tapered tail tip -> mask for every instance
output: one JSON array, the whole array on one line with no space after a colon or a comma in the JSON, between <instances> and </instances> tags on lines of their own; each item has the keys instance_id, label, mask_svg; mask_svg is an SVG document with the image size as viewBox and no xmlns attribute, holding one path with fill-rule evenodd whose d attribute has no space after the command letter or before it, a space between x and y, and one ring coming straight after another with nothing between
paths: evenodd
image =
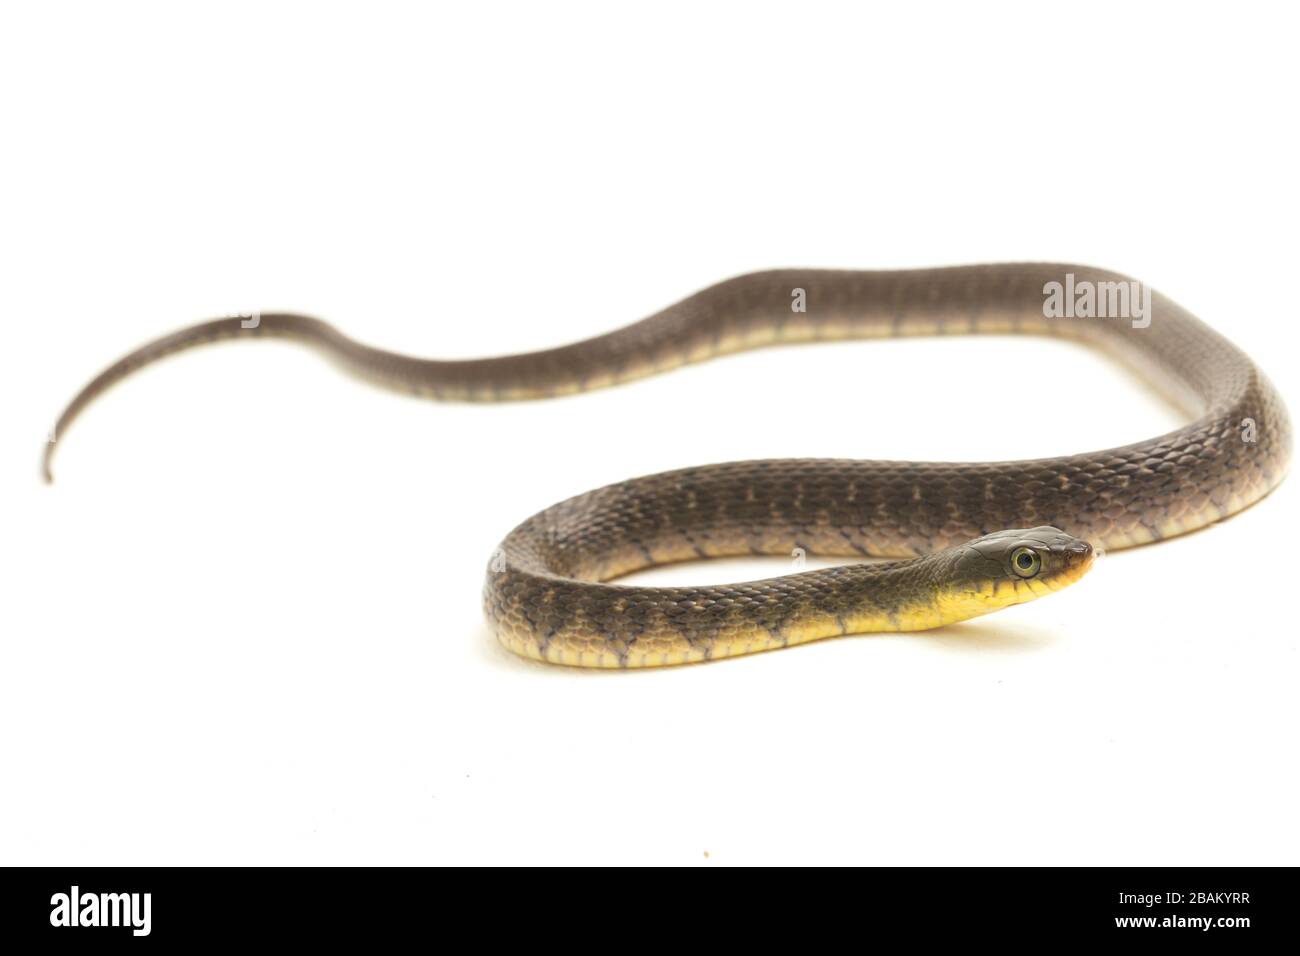
<instances>
[{"instance_id":1,"label":"tapered tail tip","mask_svg":"<svg viewBox=\"0 0 1300 956\"><path fill-rule=\"evenodd\" d=\"M44 483L51 486L54 482L52 470L52 458L54 445L53 436L44 449L42 456L41 465L41 472Z\"/></svg>"}]
</instances>

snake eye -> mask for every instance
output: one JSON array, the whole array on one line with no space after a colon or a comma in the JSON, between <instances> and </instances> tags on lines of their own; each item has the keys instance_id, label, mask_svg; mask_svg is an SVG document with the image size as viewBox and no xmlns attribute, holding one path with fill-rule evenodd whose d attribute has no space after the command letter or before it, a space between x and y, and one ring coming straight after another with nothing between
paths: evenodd
<instances>
[{"instance_id":1,"label":"snake eye","mask_svg":"<svg viewBox=\"0 0 1300 956\"><path fill-rule=\"evenodd\" d=\"M1034 549L1026 547L1019 547L1011 554L1011 569L1019 576L1023 578L1030 578L1036 575L1041 568L1041 557Z\"/></svg>"}]
</instances>

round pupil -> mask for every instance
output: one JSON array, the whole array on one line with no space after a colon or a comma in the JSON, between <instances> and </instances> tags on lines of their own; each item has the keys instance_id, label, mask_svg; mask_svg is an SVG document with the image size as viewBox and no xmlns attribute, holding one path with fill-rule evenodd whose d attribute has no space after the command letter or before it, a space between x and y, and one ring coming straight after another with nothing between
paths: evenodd
<instances>
[{"instance_id":1,"label":"round pupil","mask_svg":"<svg viewBox=\"0 0 1300 956\"><path fill-rule=\"evenodd\" d=\"M1020 568L1027 570L1032 566L1033 560L1030 554L1026 552L1022 552L1017 558L1017 563Z\"/></svg>"}]
</instances>

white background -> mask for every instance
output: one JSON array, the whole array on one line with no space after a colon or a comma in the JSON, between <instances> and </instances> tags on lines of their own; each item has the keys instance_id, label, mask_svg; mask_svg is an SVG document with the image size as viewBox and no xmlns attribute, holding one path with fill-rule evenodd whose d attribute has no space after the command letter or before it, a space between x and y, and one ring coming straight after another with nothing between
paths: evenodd
<instances>
[{"instance_id":1,"label":"white background","mask_svg":"<svg viewBox=\"0 0 1300 956\"><path fill-rule=\"evenodd\" d=\"M508 406L446 407L371 389L287 342L212 346L150 368L103 397L62 441L54 488L38 483L37 454L60 407L96 370L146 339L197 320L256 309L313 312L368 343L434 357L479 356L555 345L622 325L731 274L780 265L881 268L1032 258L1087 262L1136 274L1204 317L1259 360L1298 410L1295 282L1297 197L1295 13L1278 7L967 5L481 5L457 12L422 4L11 4L0 17L3 550L0 554L0 861L33 864L368 863L867 863L1296 864L1296 484L1211 531L1108 558L1078 586L1043 601L933 633L843 639L716 664L638 673L588 673L528 663L498 648L479 615L480 576L495 545L514 524L555 500L628 476L709 461L779 456L992 459L1064 454L1144 439L1182 421L1107 359L1067 343L1002 338L843 343L762 351L571 399ZM786 561L661 570L638 580L712 582L783 572ZM1009 402L1031 380L1037 400Z\"/></svg>"}]
</instances>

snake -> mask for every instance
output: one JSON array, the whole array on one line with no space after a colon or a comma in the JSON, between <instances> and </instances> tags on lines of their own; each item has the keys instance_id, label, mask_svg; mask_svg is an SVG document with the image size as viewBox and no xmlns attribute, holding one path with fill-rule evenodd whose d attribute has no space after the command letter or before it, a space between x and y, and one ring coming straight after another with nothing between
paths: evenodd
<instances>
[{"instance_id":1,"label":"snake","mask_svg":"<svg viewBox=\"0 0 1300 956\"><path fill-rule=\"evenodd\" d=\"M57 441L90 401L132 371L172 353L221 339L284 337L314 346L351 373L393 389L447 402L491 402L551 398L617 385L707 359L769 345L918 335L1033 334L1074 340L1112 355L1179 408L1187 424L1167 434L1105 450L1020 461L924 462L845 459L768 459L709 464L637 477L586 492L546 508L512 529L488 561L482 595L484 613L502 646L528 659L581 667L630 668L709 661L841 635L934 629L1048 595L1080 580L1101 553L1163 540L1206 527L1258 502L1284 479L1291 453L1291 426L1283 401L1266 376L1244 352L1172 300L1123 274L1083 265L1008 263L904 270L780 269L749 273L717 283L633 324L570 345L525 353L467 360L420 359L360 344L316 317L287 313L228 316L185 328L136 349L98 375L66 406L45 446L43 472L48 482ZM701 559L792 554L854 559L842 564L735 584L663 587L625 585L617 579L651 567ZM963 401L1012 425L1025 403L1057 402L1065 385L1053 368L972 368L962 382L918 384L926 390L951 385L957 419ZM829 403L816 414L846 415Z\"/></svg>"}]
</instances>

